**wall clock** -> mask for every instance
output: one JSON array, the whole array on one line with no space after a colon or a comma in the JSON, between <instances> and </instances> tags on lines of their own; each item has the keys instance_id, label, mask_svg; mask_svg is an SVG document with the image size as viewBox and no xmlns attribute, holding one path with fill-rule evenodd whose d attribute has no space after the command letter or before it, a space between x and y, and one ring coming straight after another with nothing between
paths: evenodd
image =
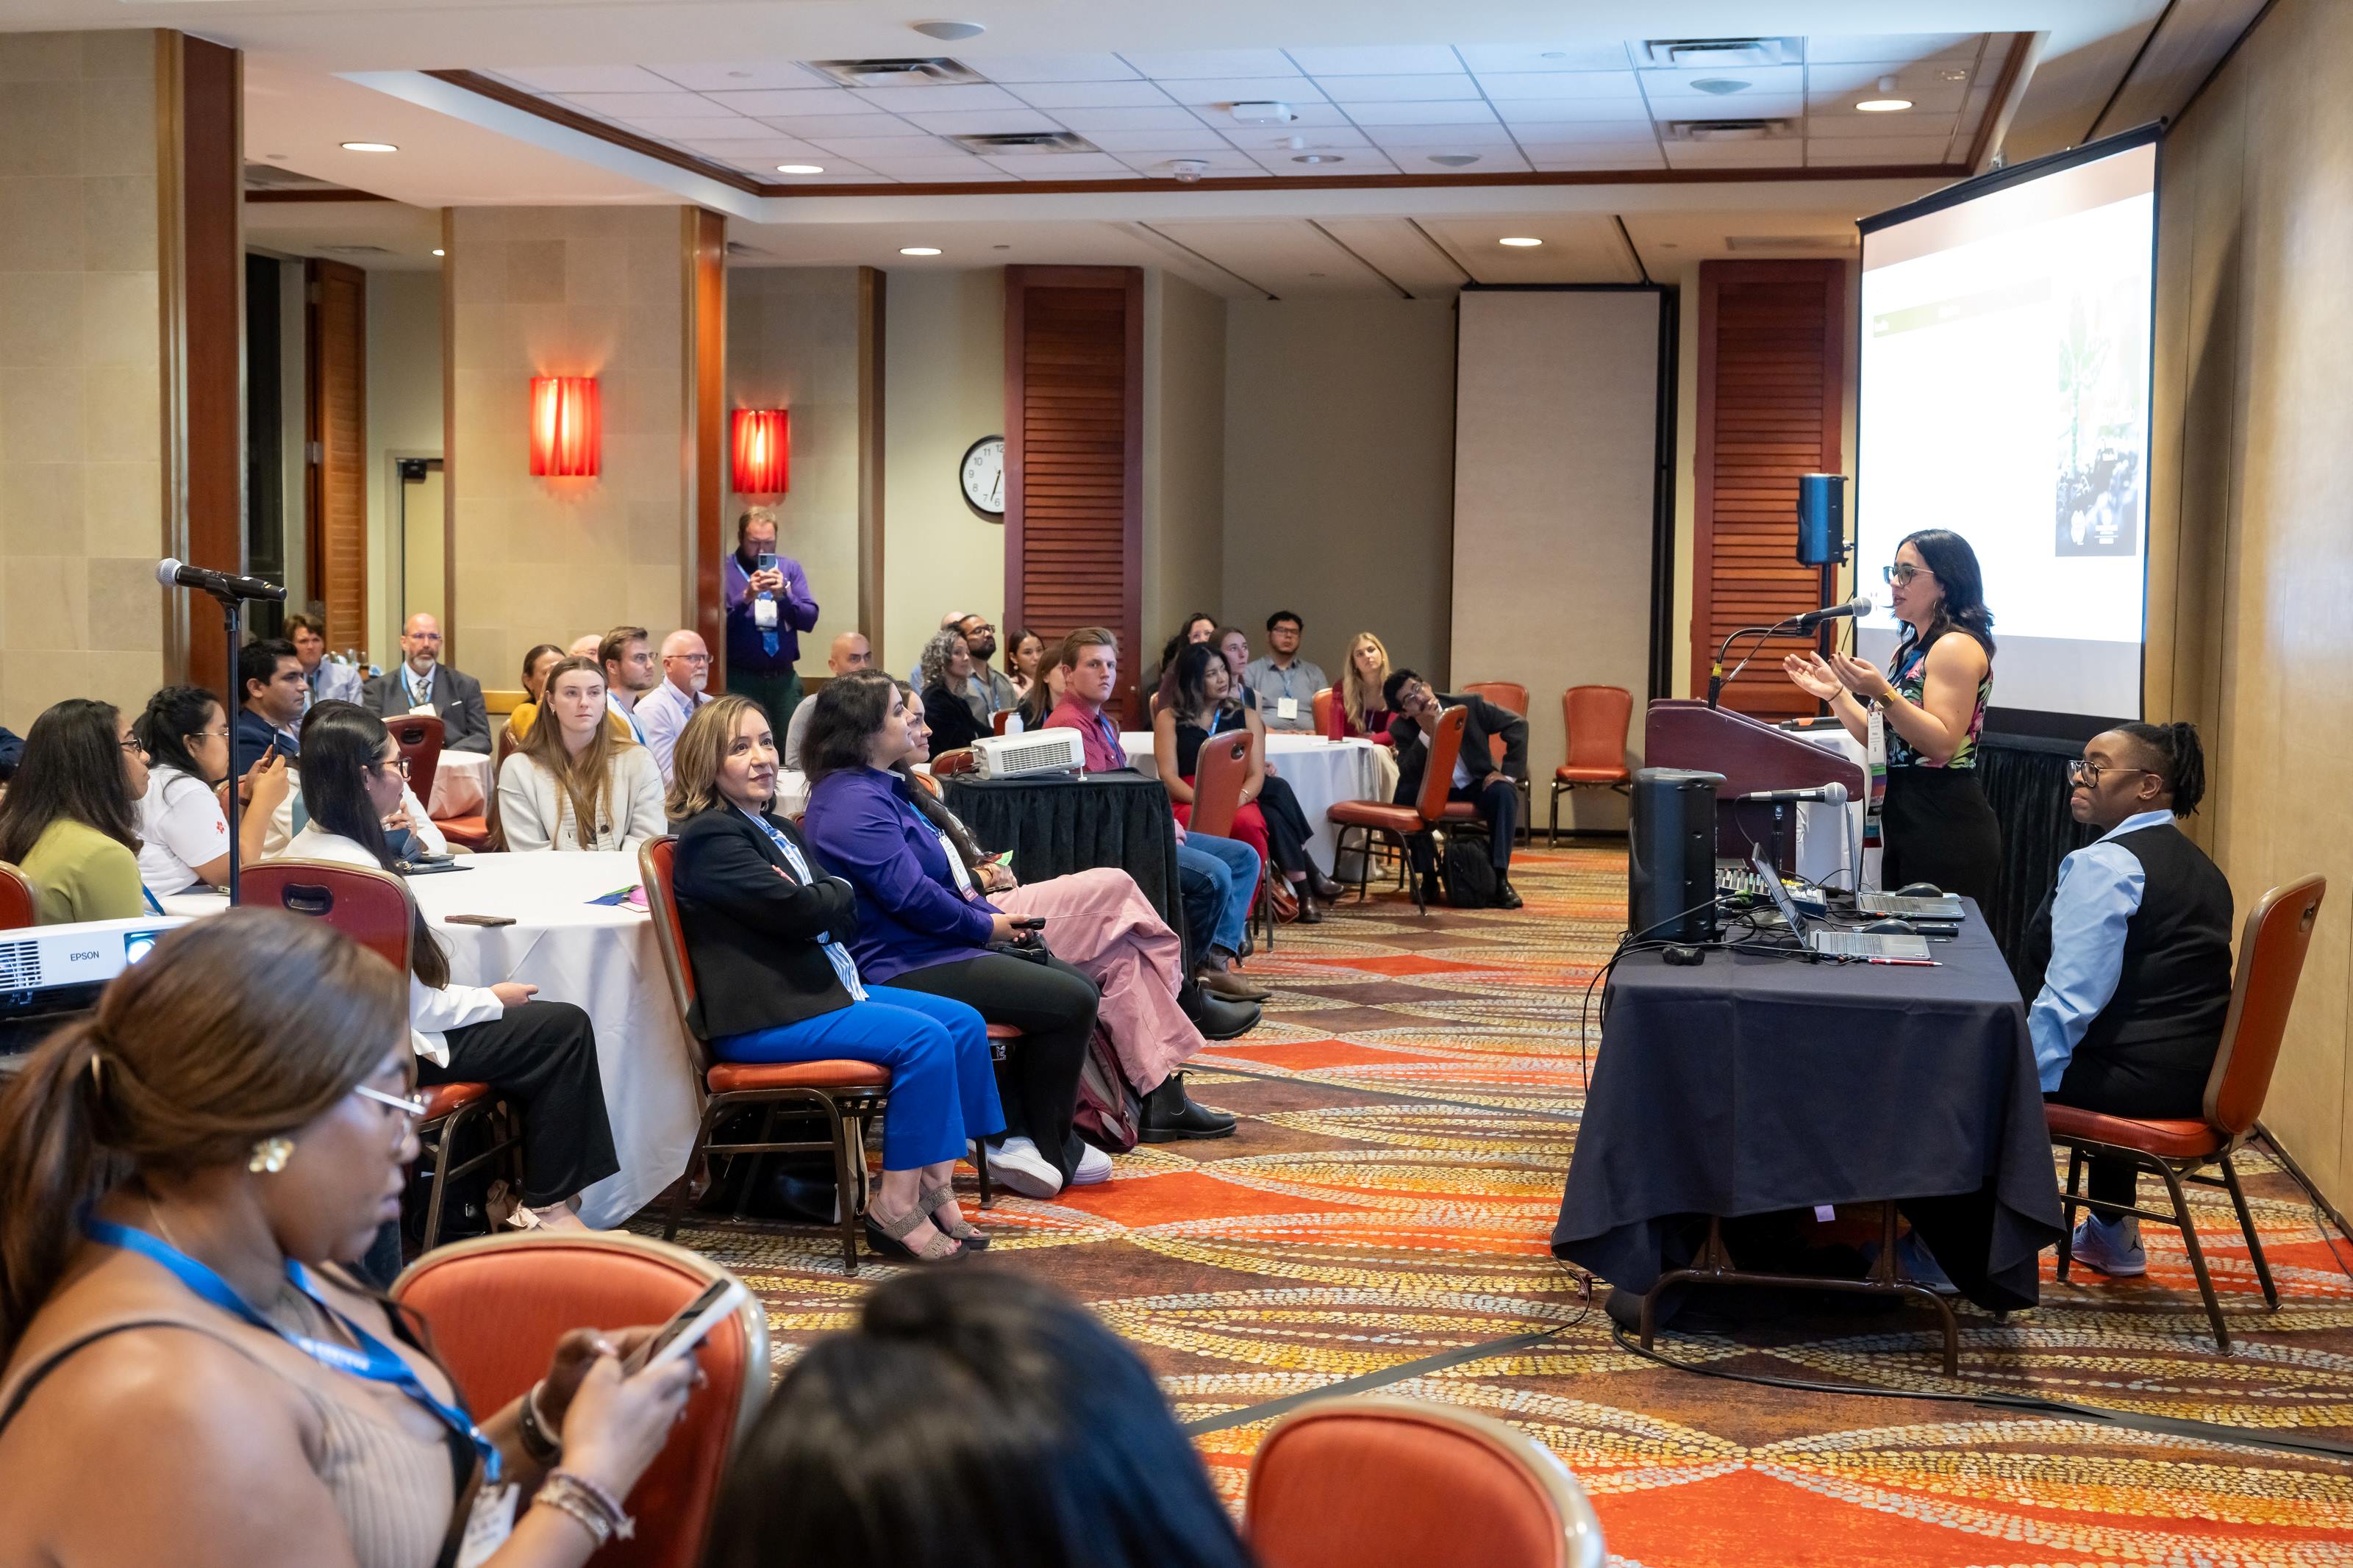
<instances>
[{"instance_id":1,"label":"wall clock","mask_svg":"<svg viewBox=\"0 0 2353 1568\"><path fill-rule=\"evenodd\" d=\"M1005 442L1002 435L984 437L968 447L960 462L959 476L963 496L973 509L993 521L1002 521L1005 510Z\"/></svg>"}]
</instances>

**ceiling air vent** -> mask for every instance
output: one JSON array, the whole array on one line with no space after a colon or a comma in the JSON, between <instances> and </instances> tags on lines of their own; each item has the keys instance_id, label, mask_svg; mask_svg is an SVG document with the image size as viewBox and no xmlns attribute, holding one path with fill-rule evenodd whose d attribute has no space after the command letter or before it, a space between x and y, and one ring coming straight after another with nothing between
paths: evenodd
<instances>
[{"instance_id":1,"label":"ceiling air vent","mask_svg":"<svg viewBox=\"0 0 2353 1568\"><path fill-rule=\"evenodd\" d=\"M1800 63L1802 57L1799 38L1792 37L1747 37L1646 40L1641 47L1651 66L1689 68L1719 68Z\"/></svg>"},{"instance_id":2,"label":"ceiling air vent","mask_svg":"<svg viewBox=\"0 0 2353 1568\"><path fill-rule=\"evenodd\" d=\"M1039 132L956 135L949 139L968 151L981 154L1085 153L1101 151L1082 136L1070 132Z\"/></svg>"},{"instance_id":3,"label":"ceiling air vent","mask_svg":"<svg viewBox=\"0 0 2353 1568\"><path fill-rule=\"evenodd\" d=\"M902 86L965 85L986 83L987 78L960 62L944 57L813 61L804 63L811 69L849 88L885 88Z\"/></svg>"},{"instance_id":4,"label":"ceiling air vent","mask_svg":"<svg viewBox=\"0 0 2353 1568\"><path fill-rule=\"evenodd\" d=\"M1789 137L1798 133L1794 121L1784 118L1762 119L1724 119L1668 121L1663 130L1666 140L1691 142L1753 142Z\"/></svg>"}]
</instances>

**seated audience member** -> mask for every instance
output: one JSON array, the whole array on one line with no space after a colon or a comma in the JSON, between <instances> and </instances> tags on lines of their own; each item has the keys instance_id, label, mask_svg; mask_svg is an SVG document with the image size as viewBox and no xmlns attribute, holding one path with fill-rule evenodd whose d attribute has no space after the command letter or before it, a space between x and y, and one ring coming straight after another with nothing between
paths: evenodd
<instances>
[{"instance_id":1,"label":"seated audience member","mask_svg":"<svg viewBox=\"0 0 2353 1568\"><path fill-rule=\"evenodd\" d=\"M1328 740L1365 738L1382 747L1393 748L1396 743L1389 729L1395 716L1387 706L1386 687L1391 669L1386 648L1375 633L1360 632L1351 646L1347 666L1334 692L1326 731Z\"/></svg>"},{"instance_id":2,"label":"seated audience member","mask_svg":"<svg viewBox=\"0 0 2353 1568\"><path fill-rule=\"evenodd\" d=\"M952 628L936 634L924 647L920 668L923 713L941 752L968 747L991 731L984 716L976 716L970 698L976 665L963 634Z\"/></svg>"},{"instance_id":3,"label":"seated audience member","mask_svg":"<svg viewBox=\"0 0 2353 1568\"><path fill-rule=\"evenodd\" d=\"M1006 671L1017 706L1026 701L1038 679L1045 650L1044 641L1035 633L1026 628L1018 628L1010 635L1006 652Z\"/></svg>"},{"instance_id":4,"label":"seated audience member","mask_svg":"<svg viewBox=\"0 0 2353 1568\"><path fill-rule=\"evenodd\" d=\"M1022 699L1010 728L1025 732L1047 727L1050 715L1066 695L1066 671L1060 661L1060 645L1059 641L1042 656L1038 675Z\"/></svg>"},{"instance_id":5,"label":"seated audience member","mask_svg":"<svg viewBox=\"0 0 2353 1568\"><path fill-rule=\"evenodd\" d=\"M401 780L401 805L382 819L386 841L396 861L449 856L453 850L407 783L407 763L403 759L396 764ZM269 816L263 841L261 859L286 856L290 843L309 821L302 802L299 765L290 763L287 768L287 789ZM322 710L355 707L366 712L365 706L332 701L314 705L302 720L304 734Z\"/></svg>"},{"instance_id":6,"label":"seated audience member","mask_svg":"<svg viewBox=\"0 0 2353 1568\"><path fill-rule=\"evenodd\" d=\"M722 1061L766 1063L842 1059L876 1063L891 1069L891 1111L883 1120L883 1173L864 1219L870 1245L879 1254L913 1261L944 1261L963 1255L962 1242L987 1240L963 1219L953 1191L953 1166L972 1138L995 1138L1004 1128L985 1022L973 1007L944 996L864 983L845 943L858 924L851 885L828 873L790 823L771 813L778 763L765 711L745 698L717 699L687 724L669 797L670 815L681 823L674 877L681 920L697 982L694 1026Z\"/></svg>"},{"instance_id":7,"label":"seated audience member","mask_svg":"<svg viewBox=\"0 0 2353 1568\"><path fill-rule=\"evenodd\" d=\"M1208 943L1197 978L1203 989L1230 1000L1263 1002L1270 994L1230 970L1248 944L1248 917L1263 866L1261 856L1239 839L1191 833L1177 826L1177 862L1187 890L1188 910L1197 897L1214 908L1212 919L1198 921L1188 912L1188 922L1208 935ZM1081 731L1086 773L1125 771L1130 766L1116 723L1104 710L1116 686L1118 648L1114 633L1099 626L1075 629L1064 640L1058 658L1066 693L1040 727L1066 727Z\"/></svg>"},{"instance_id":8,"label":"seated audience member","mask_svg":"<svg viewBox=\"0 0 2353 1568\"><path fill-rule=\"evenodd\" d=\"M737 548L722 563L722 599L726 608L725 652L728 691L757 700L769 714L773 733L784 733L804 693L797 668L800 637L814 629L820 613L800 562L777 552L776 524L772 515L748 510L739 515Z\"/></svg>"},{"instance_id":9,"label":"seated audience member","mask_svg":"<svg viewBox=\"0 0 2353 1568\"><path fill-rule=\"evenodd\" d=\"M242 704L232 723L232 770L241 777L264 755L274 750L290 762L299 765L299 729L311 698L291 644L280 639L264 639L248 643L237 654L237 675Z\"/></svg>"},{"instance_id":10,"label":"seated audience member","mask_svg":"<svg viewBox=\"0 0 2353 1568\"><path fill-rule=\"evenodd\" d=\"M868 1295L853 1329L820 1339L797 1360L736 1455L717 1510L706 1568L769 1568L770 1563L889 1564L891 1568L1251 1568L1253 1559L1144 1361L1092 1313L1011 1270L904 1275Z\"/></svg>"},{"instance_id":11,"label":"seated audience member","mask_svg":"<svg viewBox=\"0 0 2353 1568\"><path fill-rule=\"evenodd\" d=\"M937 631L958 630L964 623L973 618L969 612L951 611L942 616ZM909 675L907 683L913 686L920 691L923 683L921 664L922 650L919 651L917 667Z\"/></svg>"},{"instance_id":12,"label":"seated audience member","mask_svg":"<svg viewBox=\"0 0 2353 1568\"><path fill-rule=\"evenodd\" d=\"M837 678L850 671L872 668L872 654L868 639L860 633L852 631L838 634L829 647L827 662L829 675ZM813 707L806 701L795 709L791 721L786 730L782 760L786 769L798 772L802 767L802 746Z\"/></svg>"},{"instance_id":13,"label":"seated audience member","mask_svg":"<svg viewBox=\"0 0 2353 1568\"><path fill-rule=\"evenodd\" d=\"M551 644L537 644L525 657L522 673L526 700L512 710L506 719L511 748L518 746L530 731L544 701L544 684L550 670L568 658L597 662L597 652L603 639L600 634L590 634L574 642L569 651ZM618 739L635 740L635 732L627 719L618 714L608 713L608 726Z\"/></svg>"},{"instance_id":14,"label":"seated audience member","mask_svg":"<svg viewBox=\"0 0 2353 1568\"><path fill-rule=\"evenodd\" d=\"M296 651L308 689L306 703L324 700L360 700L363 694L363 678L357 668L329 658L323 618L300 611L285 616L284 634Z\"/></svg>"},{"instance_id":15,"label":"seated audience member","mask_svg":"<svg viewBox=\"0 0 2353 1568\"><path fill-rule=\"evenodd\" d=\"M2052 1102L2139 1120L2199 1119L2232 998L2233 900L2226 877L2176 823L2197 809L2205 789L2203 751L2193 725L2135 723L2094 736L2071 771L2072 817L2103 831L2099 841L2069 854L2025 934L2024 977L2032 998L2028 1019L2042 1090ZM2072 1238L2073 1258L2113 1276L2139 1276L2147 1269L2136 1217L2085 1215ZM2122 1206L2137 1203L2137 1168L2130 1160L2093 1158L2088 1194Z\"/></svg>"},{"instance_id":16,"label":"seated audience member","mask_svg":"<svg viewBox=\"0 0 2353 1568\"><path fill-rule=\"evenodd\" d=\"M1410 805L1417 799L1431 741L1443 710L1460 707L1469 710L1448 797L1474 804L1488 825L1499 906L1517 910L1523 902L1509 880L1509 862L1518 819L1518 795L1513 781L1525 778L1528 728L1525 718L1473 694L1437 694L1411 669L1398 669L1390 675L1384 686L1384 701L1396 714L1390 728L1400 773L1396 801ZM1425 900L1436 900L1428 839L1417 838L1413 844L1414 870L1425 879ZM1506 753L1500 768L1493 757L1490 736L1503 736Z\"/></svg>"},{"instance_id":17,"label":"seated audience member","mask_svg":"<svg viewBox=\"0 0 2353 1568\"><path fill-rule=\"evenodd\" d=\"M607 708L628 725L632 737L641 747L647 738L635 712L637 701L660 683L662 676L649 645L649 633L642 626L624 626L610 629L600 641L597 658L605 679Z\"/></svg>"},{"instance_id":18,"label":"seated audience member","mask_svg":"<svg viewBox=\"0 0 2353 1568\"><path fill-rule=\"evenodd\" d=\"M427 710L440 717L445 724L444 750L489 753L491 737L480 684L475 679L439 662L443 637L436 616L420 611L408 617L400 637L402 662L375 683L368 706L383 717L395 717Z\"/></svg>"},{"instance_id":19,"label":"seated audience member","mask_svg":"<svg viewBox=\"0 0 2353 1568\"><path fill-rule=\"evenodd\" d=\"M666 784L670 777L674 743L693 713L712 700L706 692L711 658L702 638L691 630L679 630L665 637L660 649L661 679L653 690L638 700L633 711L639 730Z\"/></svg>"},{"instance_id":20,"label":"seated audience member","mask_svg":"<svg viewBox=\"0 0 2353 1568\"><path fill-rule=\"evenodd\" d=\"M1143 1102L1143 1139L1147 1142L1228 1136L1236 1119L1188 1101L1177 1064L1190 1058L1205 1043L1204 1023L1221 1031L1212 1037L1233 1038L1253 1027L1262 1013L1258 1005L1210 1000L1195 992L1194 1008L1183 1001L1183 942L1160 918L1126 870L1103 866L1024 886L1005 858L987 854L965 825L927 789L918 785L908 792L911 802L944 837L975 890L1008 914L1047 920L1052 951L1095 982L1100 993L1099 1019L1111 1038L1126 1078ZM909 750L892 769L913 784L912 764L929 760L929 737L921 712L909 705Z\"/></svg>"},{"instance_id":21,"label":"seated audience member","mask_svg":"<svg viewBox=\"0 0 2353 1568\"><path fill-rule=\"evenodd\" d=\"M224 885L228 878L228 824L215 789L228 776L229 728L217 698L200 687L174 686L153 694L134 730L149 759L146 787L139 801L139 868L142 881L155 894L168 894ZM238 784L244 799L239 824L240 858L249 864L262 858L269 820L288 792L289 770L282 755L267 752Z\"/></svg>"},{"instance_id":22,"label":"seated audience member","mask_svg":"<svg viewBox=\"0 0 2353 1568\"><path fill-rule=\"evenodd\" d=\"M408 1022L418 1082L485 1081L517 1103L525 1128L523 1203L518 1224L585 1229L575 1212L579 1193L618 1170L604 1096L593 1027L586 1012L567 1003L534 1000L537 986L508 981L485 987L451 984L448 956L420 911L414 921ZM383 818L398 808L404 794L396 745L378 717L354 707L333 703L315 710L303 736L310 750L301 781L309 823L290 842L286 857L390 869L395 859L385 843Z\"/></svg>"},{"instance_id":23,"label":"seated audience member","mask_svg":"<svg viewBox=\"0 0 2353 1568\"><path fill-rule=\"evenodd\" d=\"M139 866L138 800L147 788L147 758L130 722L111 704L86 699L68 699L45 710L30 726L21 763L0 804L0 861L15 864L36 887L39 924L138 918L158 908L142 881Z\"/></svg>"},{"instance_id":24,"label":"seated audience member","mask_svg":"<svg viewBox=\"0 0 2353 1568\"><path fill-rule=\"evenodd\" d=\"M543 715L501 767L497 784L501 829L512 852L600 850L629 852L666 832L659 773L648 748L616 734L610 727L603 676L591 661L566 658L548 675Z\"/></svg>"},{"instance_id":25,"label":"seated audience member","mask_svg":"<svg viewBox=\"0 0 2353 1568\"><path fill-rule=\"evenodd\" d=\"M1189 826L1200 748L1214 735L1240 730L1251 735L1249 761L1231 836L1250 846L1290 884L1301 921L1316 924L1323 918L1314 900L1335 900L1342 889L1315 869L1305 847L1313 833L1287 782L1269 775L1265 766L1265 739L1259 717L1236 699L1229 660L1211 643L1186 648L1176 658L1174 700L1162 706L1154 720L1155 767L1180 822Z\"/></svg>"},{"instance_id":26,"label":"seated audience member","mask_svg":"<svg viewBox=\"0 0 2353 1568\"><path fill-rule=\"evenodd\" d=\"M1165 645L1158 664L1146 671L1142 689L1150 689L1155 694L1151 707L1165 705L1174 698L1174 674L1176 657L1186 647L1216 640L1219 623L1205 612L1194 612L1187 617L1178 629Z\"/></svg>"},{"instance_id":27,"label":"seated audience member","mask_svg":"<svg viewBox=\"0 0 2353 1568\"><path fill-rule=\"evenodd\" d=\"M1298 656L1304 624L1294 611L1278 610L1265 622L1271 652L1247 665L1242 683L1255 693L1261 719L1271 731L1313 733L1314 693L1330 683L1319 667Z\"/></svg>"},{"instance_id":28,"label":"seated audience member","mask_svg":"<svg viewBox=\"0 0 2353 1568\"><path fill-rule=\"evenodd\" d=\"M592 632L584 634L575 639L565 650L566 657L596 659L604 639L604 634Z\"/></svg>"},{"instance_id":29,"label":"seated audience member","mask_svg":"<svg viewBox=\"0 0 2353 1568\"><path fill-rule=\"evenodd\" d=\"M323 922L273 910L238 909L172 932L102 992L94 1016L69 1024L35 1051L0 1101L0 1461L10 1501L0 1512L0 1562L75 1568L144 1563L361 1564L424 1568L459 1537L474 1500L458 1479L488 1459L531 1500L482 1568L576 1568L625 1519L618 1503L662 1449L696 1380L691 1356L631 1375L621 1360L656 1330L566 1332L528 1397L557 1450L526 1440L521 1397L475 1424L418 1320L395 1311L345 1271L391 1214L418 1142L398 975Z\"/></svg>"},{"instance_id":30,"label":"seated audience member","mask_svg":"<svg viewBox=\"0 0 2353 1568\"><path fill-rule=\"evenodd\" d=\"M857 889L859 921L851 948L861 977L966 1002L988 1020L1025 1031L1012 1045L1004 1093L1006 1137L989 1146L990 1165L1003 1184L1028 1197L1051 1197L1068 1184L1088 1184L1110 1178L1111 1159L1081 1141L1073 1128L1077 1087L1097 1013L1097 989L1079 970L1056 959L1039 963L997 949L1024 936L1014 920L964 886L965 870L945 839L913 803L908 780L888 770L908 752L907 709L896 683L880 671L863 671L832 680L819 694L806 746L809 790L804 831L826 865Z\"/></svg>"},{"instance_id":31,"label":"seated audience member","mask_svg":"<svg viewBox=\"0 0 2353 1568\"><path fill-rule=\"evenodd\" d=\"M965 639L971 659L972 668L962 693L984 735L992 731L991 718L996 712L1013 709L1018 703L1018 694L1011 680L991 664L997 652L996 627L984 617L974 614L958 621L956 629Z\"/></svg>"},{"instance_id":32,"label":"seated audience member","mask_svg":"<svg viewBox=\"0 0 2353 1568\"><path fill-rule=\"evenodd\" d=\"M1213 632L1210 643L1225 660L1230 673L1229 696L1242 708L1255 710L1259 705L1256 693L1244 682L1243 674L1250 662L1247 635L1238 627L1221 626Z\"/></svg>"}]
</instances>

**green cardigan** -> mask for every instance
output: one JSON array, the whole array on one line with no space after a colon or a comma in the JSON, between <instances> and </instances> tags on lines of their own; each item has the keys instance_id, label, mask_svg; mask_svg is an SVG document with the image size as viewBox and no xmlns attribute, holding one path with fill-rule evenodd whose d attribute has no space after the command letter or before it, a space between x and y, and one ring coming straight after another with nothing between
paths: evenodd
<instances>
[{"instance_id":1,"label":"green cardigan","mask_svg":"<svg viewBox=\"0 0 2353 1568\"><path fill-rule=\"evenodd\" d=\"M37 889L37 921L43 924L117 919L135 919L149 912L134 853L117 841L79 821L62 817L47 827L19 866Z\"/></svg>"}]
</instances>

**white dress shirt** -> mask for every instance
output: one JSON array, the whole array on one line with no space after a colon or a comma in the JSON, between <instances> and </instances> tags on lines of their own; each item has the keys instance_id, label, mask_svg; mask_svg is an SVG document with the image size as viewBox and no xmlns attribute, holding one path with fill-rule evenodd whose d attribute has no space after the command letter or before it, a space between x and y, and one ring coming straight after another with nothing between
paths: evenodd
<instances>
[{"instance_id":1,"label":"white dress shirt","mask_svg":"<svg viewBox=\"0 0 2353 1568\"><path fill-rule=\"evenodd\" d=\"M307 812L302 809L299 768L293 764L288 764L288 792L274 811L263 835L262 858L266 859L288 855L290 842L309 825ZM447 856L451 852L447 838L433 823L421 802L404 781L402 805L410 821L417 825L411 835L412 847L430 856Z\"/></svg>"},{"instance_id":2,"label":"white dress shirt","mask_svg":"<svg viewBox=\"0 0 2353 1568\"><path fill-rule=\"evenodd\" d=\"M693 711L712 700L707 691L689 695L667 679L653 691L639 700L635 710L638 730L655 762L665 785L670 780L675 742Z\"/></svg>"},{"instance_id":3,"label":"white dress shirt","mask_svg":"<svg viewBox=\"0 0 2353 1568\"><path fill-rule=\"evenodd\" d=\"M2113 998L2121 975L2127 924L2141 906L2146 879L2141 862L2129 849L2112 841L2123 835L2176 820L2168 808L2131 816L2097 841L2065 857L2060 868L2052 909L2052 952L2041 988L2029 1009L2029 1026L2042 1092L2055 1091L2092 1022Z\"/></svg>"}]
</instances>

